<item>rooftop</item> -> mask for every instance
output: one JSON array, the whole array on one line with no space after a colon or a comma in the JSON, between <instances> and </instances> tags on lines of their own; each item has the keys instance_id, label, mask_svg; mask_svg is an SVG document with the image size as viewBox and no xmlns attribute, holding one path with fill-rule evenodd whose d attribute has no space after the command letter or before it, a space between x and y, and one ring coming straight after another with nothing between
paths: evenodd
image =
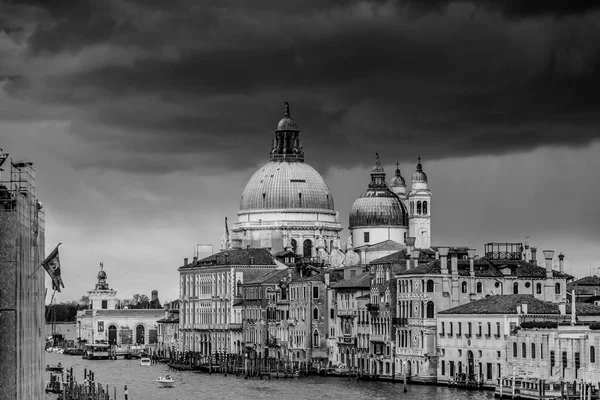
<instances>
[{"instance_id":1,"label":"rooftop","mask_svg":"<svg viewBox=\"0 0 600 400\"><path fill-rule=\"evenodd\" d=\"M371 287L370 286L372 275L369 273L364 273L360 275L349 279L342 280L332 285L333 288L338 289L363 288L367 289Z\"/></svg>"},{"instance_id":2,"label":"rooftop","mask_svg":"<svg viewBox=\"0 0 600 400\"><path fill-rule=\"evenodd\" d=\"M227 250L216 253L204 258L180 267L180 269L188 269L215 266L251 265L276 266L274 259L269 250L265 248L251 248L249 249Z\"/></svg>"}]
</instances>

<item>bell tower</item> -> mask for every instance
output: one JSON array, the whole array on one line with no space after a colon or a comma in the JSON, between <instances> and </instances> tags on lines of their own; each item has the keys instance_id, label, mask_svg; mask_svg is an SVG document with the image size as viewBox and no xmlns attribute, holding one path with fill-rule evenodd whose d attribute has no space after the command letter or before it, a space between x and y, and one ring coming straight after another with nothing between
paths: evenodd
<instances>
[{"instance_id":1,"label":"bell tower","mask_svg":"<svg viewBox=\"0 0 600 400\"><path fill-rule=\"evenodd\" d=\"M100 270L97 275L98 282L93 290L88 291L88 295L90 303L90 309L96 310L105 309L116 309L116 290L110 289L106 280L107 276L106 272L103 269L103 263L100 263Z\"/></svg>"},{"instance_id":2,"label":"bell tower","mask_svg":"<svg viewBox=\"0 0 600 400\"><path fill-rule=\"evenodd\" d=\"M409 236L415 237L415 248L420 249L428 249L431 245L431 193L428 188L428 183L427 176L423 170L421 163L421 158L419 157L415 173L413 174L411 182L411 190L408 196L409 222Z\"/></svg>"}]
</instances>

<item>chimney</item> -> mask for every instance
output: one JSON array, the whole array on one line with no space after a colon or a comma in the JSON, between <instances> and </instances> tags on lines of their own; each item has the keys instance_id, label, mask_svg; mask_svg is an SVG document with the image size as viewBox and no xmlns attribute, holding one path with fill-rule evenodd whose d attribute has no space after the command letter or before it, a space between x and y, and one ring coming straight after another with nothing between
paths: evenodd
<instances>
[{"instance_id":1,"label":"chimney","mask_svg":"<svg viewBox=\"0 0 600 400\"><path fill-rule=\"evenodd\" d=\"M532 264L537 266L537 261L536 256L537 248L535 247L531 247L531 262Z\"/></svg>"},{"instance_id":2,"label":"chimney","mask_svg":"<svg viewBox=\"0 0 600 400\"><path fill-rule=\"evenodd\" d=\"M325 272L324 277L324 282L326 286L329 286L330 282L330 274L329 272Z\"/></svg>"},{"instance_id":3,"label":"chimney","mask_svg":"<svg viewBox=\"0 0 600 400\"><path fill-rule=\"evenodd\" d=\"M565 315L566 313L566 304L561 302L561 303L558 304L559 308L559 311L561 315Z\"/></svg>"},{"instance_id":4,"label":"chimney","mask_svg":"<svg viewBox=\"0 0 600 400\"><path fill-rule=\"evenodd\" d=\"M410 270L411 264L411 256L409 253L408 256L406 259L406 269L407 271Z\"/></svg>"},{"instance_id":5,"label":"chimney","mask_svg":"<svg viewBox=\"0 0 600 400\"><path fill-rule=\"evenodd\" d=\"M530 246L527 244L525 244L525 250L523 254L523 257L524 261L529 261L527 257L528 257L528 253Z\"/></svg>"},{"instance_id":6,"label":"chimney","mask_svg":"<svg viewBox=\"0 0 600 400\"><path fill-rule=\"evenodd\" d=\"M451 264L452 274L458 276L458 255L455 251L451 256Z\"/></svg>"},{"instance_id":7,"label":"chimney","mask_svg":"<svg viewBox=\"0 0 600 400\"><path fill-rule=\"evenodd\" d=\"M571 325L575 325L576 321L576 297L575 290L572 290L571 305Z\"/></svg>"},{"instance_id":8,"label":"chimney","mask_svg":"<svg viewBox=\"0 0 600 400\"><path fill-rule=\"evenodd\" d=\"M407 246L407 254L410 256L411 253L414 248L414 246L416 238L414 237L406 237L405 239L405 243Z\"/></svg>"},{"instance_id":9,"label":"chimney","mask_svg":"<svg viewBox=\"0 0 600 400\"><path fill-rule=\"evenodd\" d=\"M198 260L198 257L196 256L194 256L193 258L193 262L195 265Z\"/></svg>"},{"instance_id":10,"label":"chimney","mask_svg":"<svg viewBox=\"0 0 600 400\"><path fill-rule=\"evenodd\" d=\"M527 303L523 303L521 307L522 312L523 314L527 314L528 312L528 305Z\"/></svg>"},{"instance_id":11,"label":"chimney","mask_svg":"<svg viewBox=\"0 0 600 400\"><path fill-rule=\"evenodd\" d=\"M253 265L254 263L254 257L250 257L249 260L250 265ZM227 255L226 256L227 258Z\"/></svg>"},{"instance_id":12,"label":"chimney","mask_svg":"<svg viewBox=\"0 0 600 400\"><path fill-rule=\"evenodd\" d=\"M561 252L558 256L559 260L559 271L562 273L564 273L564 256Z\"/></svg>"},{"instance_id":13,"label":"chimney","mask_svg":"<svg viewBox=\"0 0 600 400\"><path fill-rule=\"evenodd\" d=\"M440 256L439 253L440 252L436 250L435 253L435 260L439 260Z\"/></svg>"},{"instance_id":14,"label":"chimney","mask_svg":"<svg viewBox=\"0 0 600 400\"><path fill-rule=\"evenodd\" d=\"M188 264L188 258L184 258L184 266L187 266Z\"/></svg>"},{"instance_id":15,"label":"chimney","mask_svg":"<svg viewBox=\"0 0 600 400\"><path fill-rule=\"evenodd\" d=\"M443 274L448 274L447 261L447 257L449 249L446 247L439 247L438 250L440 256L441 272Z\"/></svg>"},{"instance_id":16,"label":"chimney","mask_svg":"<svg viewBox=\"0 0 600 400\"><path fill-rule=\"evenodd\" d=\"M414 267L416 268L418 265L418 261L420 254L420 250L413 250L412 253L412 257L414 261Z\"/></svg>"},{"instance_id":17,"label":"chimney","mask_svg":"<svg viewBox=\"0 0 600 400\"><path fill-rule=\"evenodd\" d=\"M517 305L516 310L517 308L517 314L520 315L522 311L521 305Z\"/></svg>"},{"instance_id":18,"label":"chimney","mask_svg":"<svg viewBox=\"0 0 600 400\"><path fill-rule=\"evenodd\" d=\"M550 280L553 276L552 266L552 262L554 251L552 250L544 250L543 253L545 260L546 274L546 278Z\"/></svg>"},{"instance_id":19,"label":"chimney","mask_svg":"<svg viewBox=\"0 0 600 400\"><path fill-rule=\"evenodd\" d=\"M468 249L467 251L468 255L470 271L470 275L471 277L475 277L474 265L475 249Z\"/></svg>"}]
</instances>

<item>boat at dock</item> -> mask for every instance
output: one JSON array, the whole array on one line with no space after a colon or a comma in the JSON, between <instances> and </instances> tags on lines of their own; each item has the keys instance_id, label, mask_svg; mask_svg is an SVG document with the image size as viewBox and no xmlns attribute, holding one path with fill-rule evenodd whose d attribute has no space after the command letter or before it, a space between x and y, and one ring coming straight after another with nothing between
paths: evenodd
<instances>
[{"instance_id":1,"label":"boat at dock","mask_svg":"<svg viewBox=\"0 0 600 400\"><path fill-rule=\"evenodd\" d=\"M50 380L45 382L45 392L47 393L62 394L67 384L63 379L62 371L60 372L56 372L50 371Z\"/></svg>"},{"instance_id":2,"label":"boat at dock","mask_svg":"<svg viewBox=\"0 0 600 400\"><path fill-rule=\"evenodd\" d=\"M54 366L50 365L46 365L46 372L52 372L61 373L64 371L64 367L60 364L62 363L58 363L58 364Z\"/></svg>"},{"instance_id":3,"label":"boat at dock","mask_svg":"<svg viewBox=\"0 0 600 400\"><path fill-rule=\"evenodd\" d=\"M159 387L164 387L168 388L173 387L175 380L171 377L168 375L164 377L160 377L155 381L157 382Z\"/></svg>"},{"instance_id":4,"label":"boat at dock","mask_svg":"<svg viewBox=\"0 0 600 400\"><path fill-rule=\"evenodd\" d=\"M152 363L150 358L146 357L142 357L140 360L140 365L143 366L151 366Z\"/></svg>"}]
</instances>

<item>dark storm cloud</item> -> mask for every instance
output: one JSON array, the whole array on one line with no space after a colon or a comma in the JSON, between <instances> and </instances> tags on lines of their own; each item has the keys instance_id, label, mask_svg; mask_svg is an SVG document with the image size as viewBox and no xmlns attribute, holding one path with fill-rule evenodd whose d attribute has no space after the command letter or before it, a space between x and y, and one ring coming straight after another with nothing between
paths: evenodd
<instances>
[{"instance_id":1,"label":"dark storm cloud","mask_svg":"<svg viewBox=\"0 0 600 400\"><path fill-rule=\"evenodd\" d=\"M476 154L496 154L528 150L547 144L582 146L600 136L597 89L600 85L600 24L595 2L510 2L397 1L349 2L331 1L289 2L257 1L250 6L232 1L187 2L108 1L104 2L22 2L42 12L33 15L27 45L28 63L39 66L11 79L3 89L13 98L70 111L60 116L72 120L71 135L103 150L75 160L76 165L156 172L156 154L164 157L158 168L164 172L195 167L245 168L267 158L273 127L281 116L283 100L292 102L292 115L299 121L308 161L320 168L370 163L363 152L391 148L402 157L413 157L418 153L429 159ZM39 69L45 59L57 63L51 74ZM109 152L114 159L108 165L97 155ZM61 74L61 59L70 68Z\"/></svg>"}]
</instances>

